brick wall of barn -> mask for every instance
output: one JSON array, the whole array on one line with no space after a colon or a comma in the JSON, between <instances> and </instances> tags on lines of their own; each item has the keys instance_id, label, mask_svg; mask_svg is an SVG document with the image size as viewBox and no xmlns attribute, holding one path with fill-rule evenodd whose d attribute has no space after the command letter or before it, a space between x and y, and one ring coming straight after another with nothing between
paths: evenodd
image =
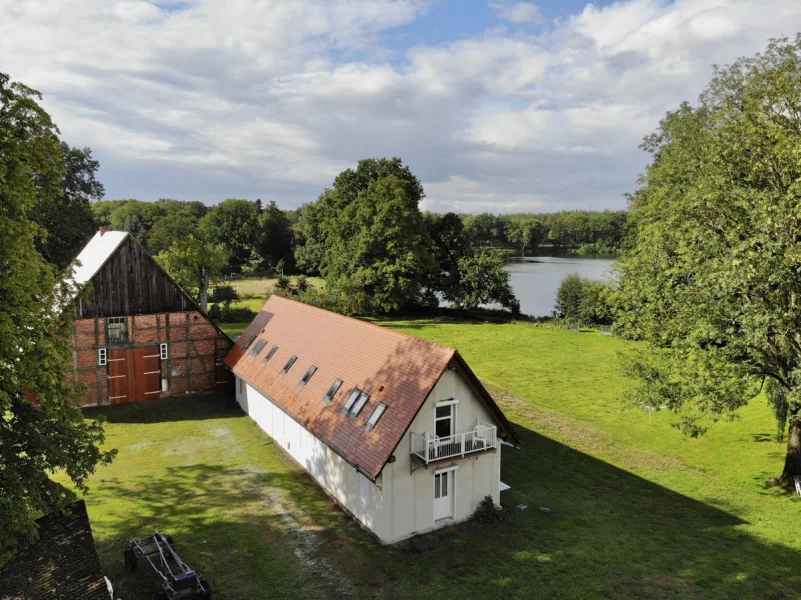
<instances>
[{"instance_id":1,"label":"brick wall of barn","mask_svg":"<svg viewBox=\"0 0 801 600\"><path fill-rule=\"evenodd\" d=\"M106 339L106 319L101 317L77 319L73 320L72 345L76 379L86 385L86 393L80 403L81 407L110 404L109 393L108 366L99 365L99 349L158 347L162 344L167 344L167 359L160 359L161 378L167 382L167 390L161 392L160 397L212 391L231 384L231 375L221 362L232 344L200 311L187 311L127 316L128 342L109 345Z\"/></svg>"}]
</instances>

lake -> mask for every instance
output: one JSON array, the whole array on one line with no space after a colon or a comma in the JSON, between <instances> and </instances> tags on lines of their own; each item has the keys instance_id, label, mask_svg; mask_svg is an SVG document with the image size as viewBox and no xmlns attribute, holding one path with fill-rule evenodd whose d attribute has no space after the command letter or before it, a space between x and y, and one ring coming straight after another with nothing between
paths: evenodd
<instances>
[{"instance_id":1,"label":"lake","mask_svg":"<svg viewBox=\"0 0 801 600\"><path fill-rule=\"evenodd\" d=\"M611 277L611 269L614 259L606 257L591 257L566 255L564 256L535 256L509 258L504 268L511 274L511 284L515 294L520 303L521 313L533 316L550 316L553 312L558 288L565 276L578 272L581 276L593 279L605 279Z\"/></svg>"}]
</instances>

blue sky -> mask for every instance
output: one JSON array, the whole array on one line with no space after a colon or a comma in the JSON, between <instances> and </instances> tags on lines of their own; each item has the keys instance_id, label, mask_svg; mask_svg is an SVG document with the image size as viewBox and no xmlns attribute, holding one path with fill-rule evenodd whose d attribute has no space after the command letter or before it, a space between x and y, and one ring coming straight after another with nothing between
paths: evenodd
<instances>
[{"instance_id":1,"label":"blue sky","mask_svg":"<svg viewBox=\"0 0 801 600\"><path fill-rule=\"evenodd\" d=\"M576 0L532 2L509 0L183 0L179 2L136 0L0 0L0 70L44 93L44 102L69 144L92 147L109 198L183 198L213 203L229 197L271 200L288 209L314 200L339 172L366 157L401 156L425 185L424 209L505 212L622 208L648 158L637 146L664 114L685 100L694 101L712 75L711 64L725 64L763 49L769 38L801 32L801 3L782 0L630 0L588 4Z\"/></svg>"}]
</instances>

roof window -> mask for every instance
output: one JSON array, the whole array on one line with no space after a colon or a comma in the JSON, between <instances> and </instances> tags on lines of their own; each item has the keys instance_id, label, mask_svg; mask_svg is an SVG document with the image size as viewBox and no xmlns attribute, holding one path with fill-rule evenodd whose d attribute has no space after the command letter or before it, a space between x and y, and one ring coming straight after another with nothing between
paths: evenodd
<instances>
[{"instance_id":1,"label":"roof window","mask_svg":"<svg viewBox=\"0 0 801 600\"><path fill-rule=\"evenodd\" d=\"M352 418L358 416L358 415L371 396L355 387L354 389L343 407L343 412L348 414L348 416Z\"/></svg>"},{"instance_id":2,"label":"roof window","mask_svg":"<svg viewBox=\"0 0 801 600\"><path fill-rule=\"evenodd\" d=\"M305 386L308 382L317 369L316 365L311 365L301 380L300 383L301 386Z\"/></svg>"},{"instance_id":3,"label":"roof window","mask_svg":"<svg viewBox=\"0 0 801 600\"><path fill-rule=\"evenodd\" d=\"M290 356L290 357L280 373L283 374L287 373L291 368L297 359L298 358L294 355Z\"/></svg>"},{"instance_id":4,"label":"roof window","mask_svg":"<svg viewBox=\"0 0 801 600\"><path fill-rule=\"evenodd\" d=\"M277 345L273 345L264 358L263 361L265 363L269 361L275 353L277 351L278 347Z\"/></svg>"},{"instance_id":5,"label":"roof window","mask_svg":"<svg viewBox=\"0 0 801 600\"><path fill-rule=\"evenodd\" d=\"M267 340L259 339L258 341L250 352L250 356L255 357L262 351L267 344Z\"/></svg>"},{"instance_id":6,"label":"roof window","mask_svg":"<svg viewBox=\"0 0 801 600\"><path fill-rule=\"evenodd\" d=\"M250 336L250 337L247 341L242 347L243 350L247 350L251 345L257 336L255 334Z\"/></svg>"},{"instance_id":7,"label":"roof window","mask_svg":"<svg viewBox=\"0 0 801 600\"><path fill-rule=\"evenodd\" d=\"M342 384L342 380L336 379L332 384L323 398L324 402L329 403L338 390Z\"/></svg>"},{"instance_id":8,"label":"roof window","mask_svg":"<svg viewBox=\"0 0 801 600\"><path fill-rule=\"evenodd\" d=\"M386 409L386 405L383 403L378 403L369 418L366 425L366 429L373 429L376 425L383 415Z\"/></svg>"}]
</instances>

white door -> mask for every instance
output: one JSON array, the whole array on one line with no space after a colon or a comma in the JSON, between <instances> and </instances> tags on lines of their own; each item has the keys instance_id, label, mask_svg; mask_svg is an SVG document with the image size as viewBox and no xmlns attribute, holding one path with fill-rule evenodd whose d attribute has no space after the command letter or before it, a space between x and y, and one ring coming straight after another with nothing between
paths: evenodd
<instances>
[{"instance_id":1,"label":"white door","mask_svg":"<svg viewBox=\"0 0 801 600\"><path fill-rule=\"evenodd\" d=\"M452 517L453 494L453 470L434 474L434 521L441 519Z\"/></svg>"}]
</instances>

